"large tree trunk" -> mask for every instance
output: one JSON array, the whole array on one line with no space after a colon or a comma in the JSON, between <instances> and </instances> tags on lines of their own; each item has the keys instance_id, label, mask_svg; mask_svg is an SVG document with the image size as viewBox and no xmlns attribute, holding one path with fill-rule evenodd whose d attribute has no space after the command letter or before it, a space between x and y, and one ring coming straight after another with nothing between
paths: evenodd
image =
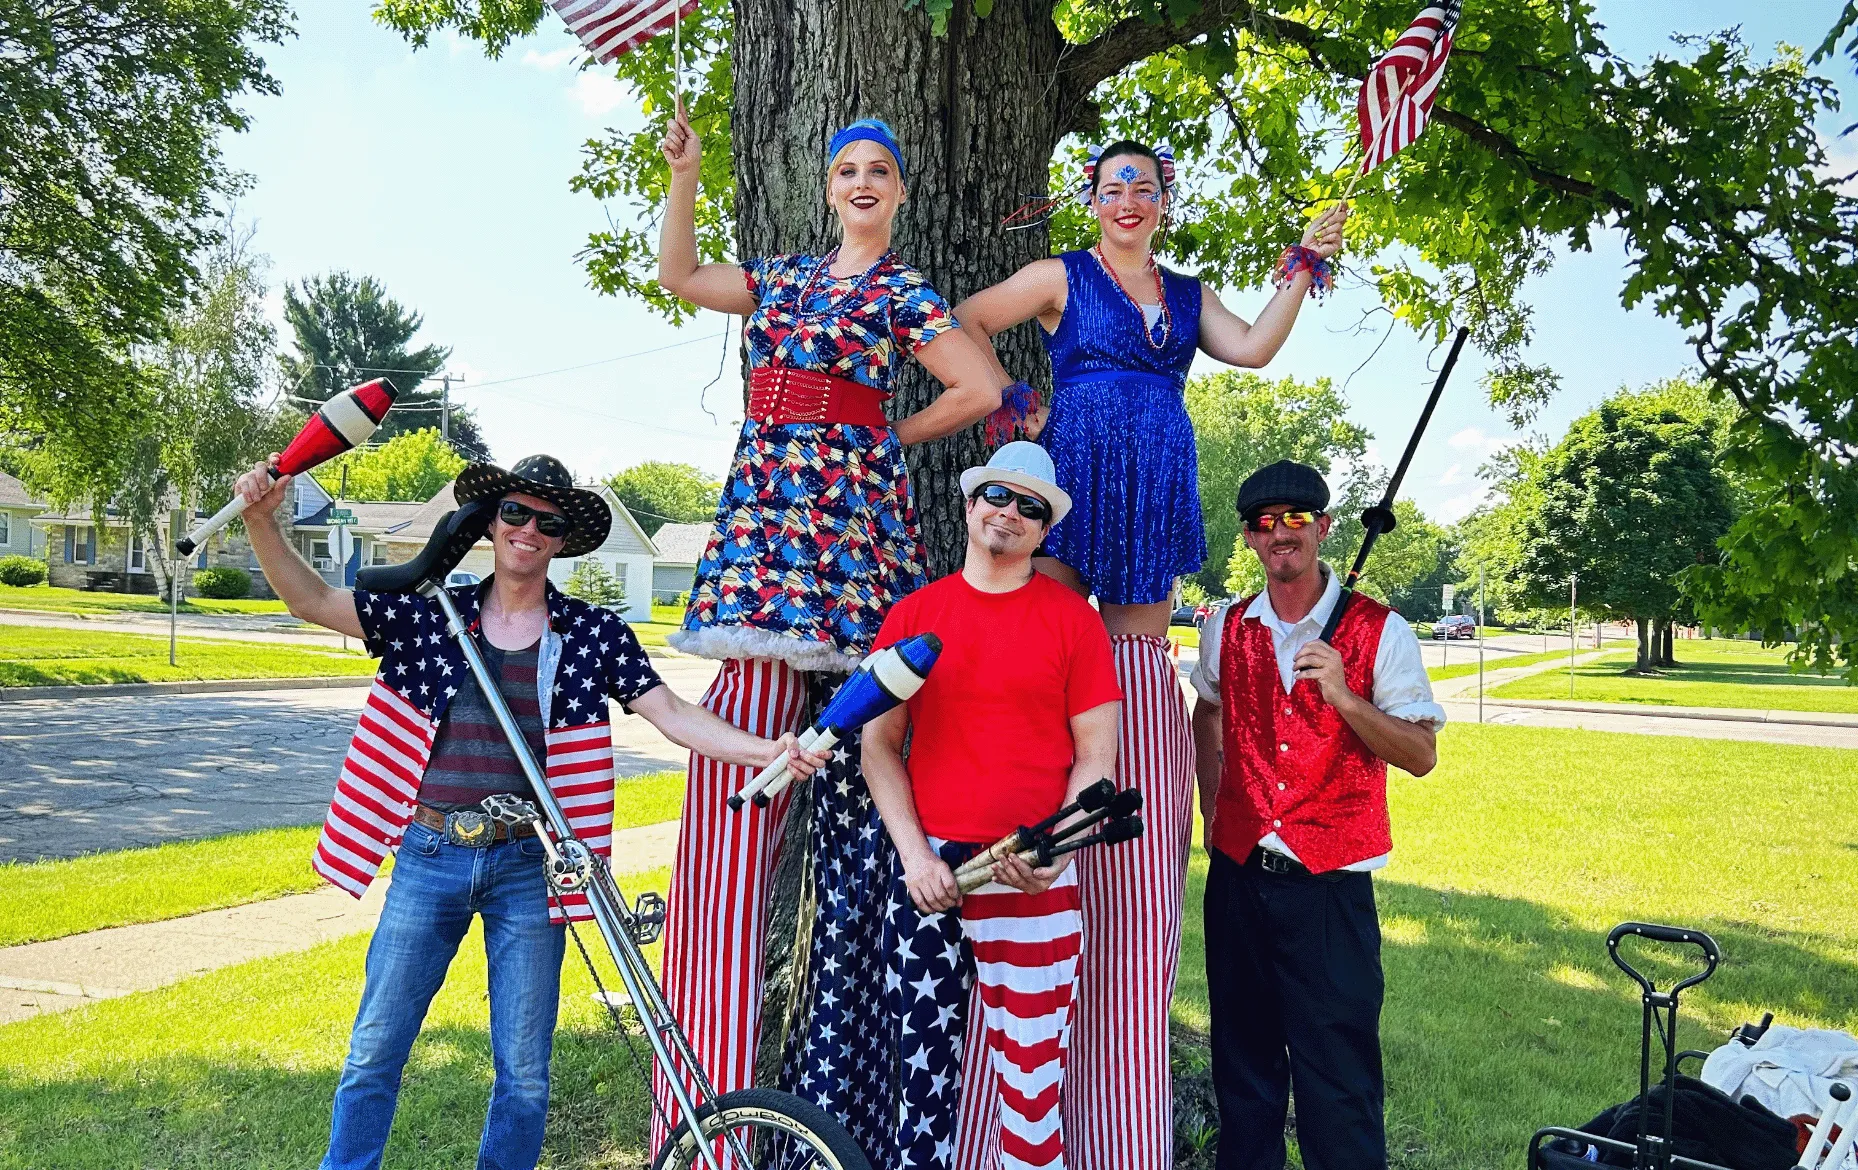
<instances>
[{"instance_id":1,"label":"large tree trunk","mask_svg":"<svg viewBox=\"0 0 1858 1170\"><path fill-rule=\"evenodd\" d=\"M734 155L737 256L827 250L837 239L837 226L825 202L826 146L833 131L859 117L880 117L892 126L905 153L908 200L898 216L893 247L952 303L1004 278L1048 250L1044 228L1005 233L998 222L1030 194L1046 190L1048 162L1062 134L1059 113L1047 87L1057 71L1061 39L1051 19L1051 0L996 0L989 18L977 19L967 3L953 7L946 36L936 38L921 7L847 0L734 0ZM764 1034L757 1079L774 1082L796 977L795 956L809 935L807 801L794 801L773 897ZM988 457L977 427L911 449L908 458L930 575L937 578L958 568L966 542L958 474ZM1042 388L1049 387L1049 368L1029 324L999 339L1007 369ZM907 366L889 413L899 419L931 402L940 386L913 362Z\"/></svg>"},{"instance_id":2,"label":"large tree trunk","mask_svg":"<svg viewBox=\"0 0 1858 1170\"><path fill-rule=\"evenodd\" d=\"M1638 616L1635 620L1638 635L1637 646L1637 657L1634 670L1640 672L1649 671L1655 664L1656 655L1654 643L1655 637L1652 627L1652 619Z\"/></svg>"},{"instance_id":3,"label":"large tree trunk","mask_svg":"<svg viewBox=\"0 0 1858 1170\"><path fill-rule=\"evenodd\" d=\"M1045 90L1056 71L1061 39L1051 19L1051 0L998 0L987 19L977 19L967 3L953 6L946 37L936 38L921 7L836 0L735 0L733 132L738 256L826 249L838 231L825 201L826 144L834 130L859 117L881 117L893 127L906 156L908 200L898 218L893 246L952 303L1002 279L1048 250L1043 228L1004 233L998 222L1032 193L1046 189L1048 161L1061 135L1057 109ZM966 541L957 481L960 471L986 458L978 427L910 450L909 460L932 578L957 567ZM1001 341L1007 368L1037 385L1049 384L1047 365L1028 324ZM893 419L918 410L934 397L939 385L912 362L890 407Z\"/></svg>"},{"instance_id":4,"label":"large tree trunk","mask_svg":"<svg viewBox=\"0 0 1858 1170\"><path fill-rule=\"evenodd\" d=\"M1674 632L1675 622L1668 618L1664 620L1663 625L1658 664L1662 667L1672 667L1676 665L1674 657Z\"/></svg>"}]
</instances>

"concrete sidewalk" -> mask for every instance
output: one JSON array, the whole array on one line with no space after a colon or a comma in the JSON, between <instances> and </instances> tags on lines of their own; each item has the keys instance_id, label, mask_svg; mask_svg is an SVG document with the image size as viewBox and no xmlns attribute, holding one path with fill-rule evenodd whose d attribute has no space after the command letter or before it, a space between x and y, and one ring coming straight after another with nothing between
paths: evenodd
<instances>
[{"instance_id":1,"label":"concrete sidewalk","mask_svg":"<svg viewBox=\"0 0 1858 1170\"><path fill-rule=\"evenodd\" d=\"M0 1024L165 986L230 965L302 949L373 928L389 882L381 880L359 902L334 887L158 922L117 927L0 949ZM679 822L671 821L622 830L614 835L614 866L623 876L670 866L674 853Z\"/></svg>"}]
</instances>

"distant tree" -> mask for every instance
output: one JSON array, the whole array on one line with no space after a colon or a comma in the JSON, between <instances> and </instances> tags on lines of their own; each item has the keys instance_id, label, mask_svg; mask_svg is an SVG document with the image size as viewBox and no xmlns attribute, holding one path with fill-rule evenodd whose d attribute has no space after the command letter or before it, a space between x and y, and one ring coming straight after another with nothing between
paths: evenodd
<instances>
[{"instance_id":1,"label":"distant tree","mask_svg":"<svg viewBox=\"0 0 1858 1170\"><path fill-rule=\"evenodd\" d=\"M248 96L278 92L261 53L290 34L286 0L217 0L211 3L175 3L170 0L91 0L85 3L0 0L0 433L11 446L41 451L37 488L62 501L116 495L132 443L155 404L156 385L139 374L131 350L160 342L177 306L193 303L203 282L198 267L224 240L213 210L237 192L242 180L220 156L220 135L247 127Z\"/></svg>"},{"instance_id":2,"label":"distant tree","mask_svg":"<svg viewBox=\"0 0 1858 1170\"><path fill-rule=\"evenodd\" d=\"M1567 436L1529 469L1540 502L1520 527L1524 551L1517 571L1525 592L1536 604L1555 605L1567 596L1570 575L1577 575L1582 607L1639 625L1639 670L1670 664L1664 631L1682 605L1678 582L1682 572L1717 560L1716 542L1732 522L1727 487L1714 465L1714 449L1708 428L1668 408L1645 405L1626 394L1574 422Z\"/></svg>"},{"instance_id":3,"label":"distant tree","mask_svg":"<svg viewBox=\"0 0 1858 1170\"><path fill-rule=\"evenodd\" d=\"M1429 621L1443 615L1442 587L1455 580L1456 541L1454 531L1429 521L1417 505L1405 499L1395 501L1395 513L1399 522L1395 530L1380 537L1368 559L1361 586L1393 607L1411 621ZM1359 547L1358 539L1345 557L1333 561L1344 571L1352 565L1354 553Z\"/></svg>"},{"instance_id":4,"label":"distant tree","mask_svg":"<svg viewBox=\"0 0 1858 1170\"><path fill-rule=\"evenodd\" d=\"M467 466L467 460L443 442L437 429L429 427L395 436L379 446L352 451L323 464L312 472L319 484L333 495L343 492L343 473L347 471L346 499L382 501L428 501Z\"/></svg>"},{"instance_id":5,"label":"distant tree","mask_svg":"<svg viewBox=\"0 0 1858 1170\"><path fill-rule=\"evenodd\" d=\"M425 380L444 365L452 350L438 345L408 348L424 317L392 300L376 279L337 271L285 288L284 317L292 332L296 352L281 358L285 385L294 398L318 402L354 385L382 375L392 380L401 394L376 436L378 441L439 424L442 395ZM451 443L466 458L489 460L490 454L471 411L454 403L450 412Z\"/></svg>"},{"instance_id":6,"label":"distant tree","mask_svg":"<svg viewBox=\"0 0 1858 1170\"><path fill-rule=\"evenodd\" d=\"M1207 560L1196 579L1211 594L1224 595L1231 579L1245 585L1257 562L1242 543L1235 503L1239 486L1254 470L1284 458L1306 463L1328 474L1340 464L1347 468L1339 481L1331 474L1332 510L1339 520L1331 540L1346 540L1350 532L1360 533L1358 518L1370 489L1364 461L1369 432L1346 419L1347 405L1326 378L1309 385L1288 377L1272 381L1250 371L1227 370L1189 380L1184 392L1198 447L1200 496L1208 550Z\"/></svg>"},{"instance_id":7,"label":"distant tree","mask_svg":"<svg viewBox=\"0 0 1858 1170\"><path fill-rule=\"evenodd\" d=\"M611 476L607 483L648 534L654 535L667 522L692 523L710 520L714 516L722 485L691 464L649 460Z\"/></svg>"},{"instance_id":8,"label":"distant tree","mask_svg":"<svg viewBox=\"0 0 1858 1170\"><path fill-rule=\"evenodd\" d=\"M625 588L618 578L591 556L578 561L564 585L564 591L570 595L593 604L616 608L624 605L626 598Z\"/></svg>"}]
</instances>

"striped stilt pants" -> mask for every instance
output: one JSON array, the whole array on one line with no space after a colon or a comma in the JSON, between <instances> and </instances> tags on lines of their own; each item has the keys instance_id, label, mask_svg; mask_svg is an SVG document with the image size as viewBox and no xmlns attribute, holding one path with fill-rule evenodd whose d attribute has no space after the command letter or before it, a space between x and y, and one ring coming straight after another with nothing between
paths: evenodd
<instances>
[{"instance_id":1,"label":"striped stilt pants","mask_svg":"<svg viewBox=\"0 0 1858 1170\"><path fill-rule=\"evenodd\" d=\"M957 908L924 914L912 903L900 871L894 880L883 944L889 962L884 994L894 1035L898 1105L894 1143L877 1162L886 1170L939 1170L953 1165L961 1083L985 1068L997 1090L987 1143L1005 1170L1064 1170L1066 1147L1059 1107L1070 1035L1081 927L1075 871L1068 869L1048 891L1031 895L993 882L965 896ZM977 852L980 846L952 845L931 837L929 843L953 864Z\"/></svg>"},{"instance_id":2,"label":"striped stilt pants","mask_svg":"<svg viewBox=\"0 0 1858 1170\"><path fill-rule=\"evenodd\" d=\"M1167 1170L1172 1165L1173 1121L1168 1022L1178 967L1182 906L1192 822L1193 748L1185 700L1164 637L1120 635L1111 637L1115 667L1124 695L1118 746L1117 784L1143 791L1145 836L1111 847L1082 849L1076 855L1084 928L1075 1018L1062 1105L1067 1155L1073 1170ZM993 1170L997 1154L987 1143L998 1090L984 1072L965 1086L957 1164L962 1170Z\"/></svg>"},{"instance_id":3,"label":"striped stilt pants","mask_svg":"<svg viewBox=\"0 0 1858 1170\"><path fill-rule=\"evenodd\" d=\"M729 811L725 800L751 778L757 769L726 764L693 752L670 886L661 978L668 1003L718 1093L751 1086L759 1043L768 895L792 786L766 807ZM800 728L807 694L806 675L777 660L728 659L705 694L701 704L735 726L769 739ZM654 1071L654 1093L659 1109L652 1123L652 1148L656 1150L681 1118L670 1095L662 1068Z\"/></svg>"}]
</instances>

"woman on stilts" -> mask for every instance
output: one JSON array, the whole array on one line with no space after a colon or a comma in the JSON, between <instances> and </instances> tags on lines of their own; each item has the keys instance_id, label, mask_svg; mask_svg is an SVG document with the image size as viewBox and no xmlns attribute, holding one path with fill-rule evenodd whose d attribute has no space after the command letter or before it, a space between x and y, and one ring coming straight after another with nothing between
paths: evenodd
<instances>
[{"instance_id":1,"label":"woman on stilts","mask_svg":"<svg viewBox=\"0 0 1858 1170\"><path fill-rule=\"evenodd\" d=\"M904 154L886 124L868 119L842 129L829 144L825 198L840 222L841 242L824 255L776 255L734 264L699 264L693 220L701 149L680 105L662 144L672 177L661 236L660 285L690 303L743 318L751 369L748 410L681 629L667 639L675 649L723 661L702 703L736 726L794 731L868 652L890 605L926 581L902 448L964 428L999 407L1002 382L936 292L891 250L892 222L906 195ZM672 882L663 969L667 997L719 1093L751 1085L759 1042L769 889L791 788L766 808L725 806L755 771L692 753ZM860 773L854 737L817 776L813 827L819 907L816 929L871 935L868 947L836 945L842 959L869 959L869 973L841 966L828 974L877 1002L881 908L893 860ZM892 424L883 407L904 362L912 356L946 387L931 405ZM800 1090L838 1115L867 1149L876 1140L832 1091ZM655 1119L653 1146L666 1136Z\"/></svg>"},{"instance_id":2,"label":"woman on stilts","mask_svg":"<svg viewBox=\"0 0 1858 1170\"><path fill-rule=\"evenodd\" d=\"M1097 246L1030 263L1003 282L966 299L956 310L965 331L981 342L1035 317L1053 366L1054 389L1048 416L1032 415L1028 428L1047 449L1076 508L1050 535L1036 566L1081 593L1095 596L1111 639L1124 702L1119 732L1117 783L1144 792L1147 835L1122 847L1078 855L1085 941L1062 1110L1068 1164L1075 1170L1164 1170L1172 1164L1172 1090L1168 1054L1168 1022L1178 963L1181 909L1192 819L1193 748L1189 718L1166 638L1176 580L1199 569L1206 555L1193 433L1182 393L1196 350L1233 366L1263 367L1285 343L1305 296L1328 288L1348 210L1341 204L1312 222L1299 244L1285 250L1275 275L1276 294L1252 324L1236 316L1201 282L1158 265L1152 246L1167 220L1174 178L1171 153L1121 140L1095 154L1079 194L1098 218ZM979 1079L965 1087L958 1167L995 1164L983 1141L998 1127L981 1123L996 1104L994 1086Z\"/></svg>"}]
</instances>

